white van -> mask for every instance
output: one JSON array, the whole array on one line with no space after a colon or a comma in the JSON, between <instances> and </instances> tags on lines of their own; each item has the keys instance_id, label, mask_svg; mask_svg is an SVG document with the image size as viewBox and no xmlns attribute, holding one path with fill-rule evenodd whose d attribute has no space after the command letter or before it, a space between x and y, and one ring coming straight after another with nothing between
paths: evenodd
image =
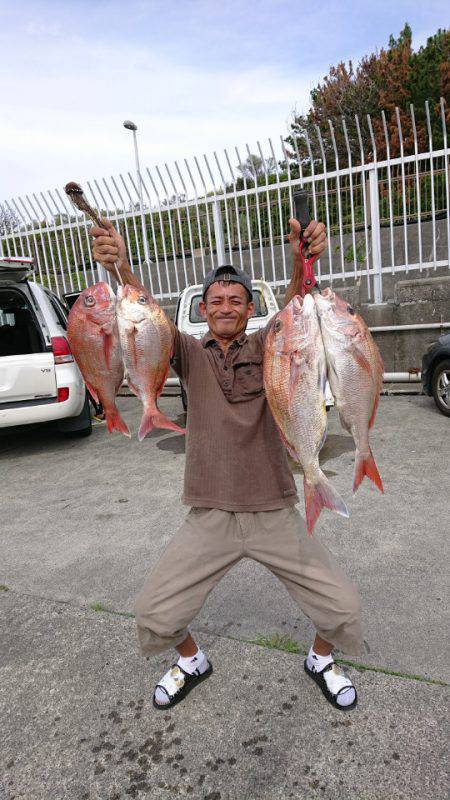
<instances>
[{"instance_id":1,"label":"white van","mask_svg":"<svg viewBox=\"0 0 450 800\"><path fill-rule=\"evenodd\" d=\"M208 325L199 312L199 304L202 298L203 286L199 284L186 288L179 297L174 319L174 323L181 332L193 335L197 338L201 338L208 330ZM262 280L252 280L253 299L255 303L255 314L248 320L246 333L250 334L261 328L266 326L269 321L280 309L272 289L269 284ZM187 409L187 400L186 393L178 377L170 377L167 382L167 386L180 386L182 403L185 410ZM328 382L327 381L325 395L327 409L334 404L334 400Z\"/></svg>"},{"instance_id":2,"label":"white van","mask_svg":"<svg viewBox=\"0 0 450 800\"><path fill-rule=\"evenodd\" d=\"M54 421L61 432L84 436L89 435L92 429L89 405L84 381L71 353L67 339L66 332L68 310L54 293L34 281L33 263L31 259L0 257L0 429Z\"/></svg>"}]
</instances>

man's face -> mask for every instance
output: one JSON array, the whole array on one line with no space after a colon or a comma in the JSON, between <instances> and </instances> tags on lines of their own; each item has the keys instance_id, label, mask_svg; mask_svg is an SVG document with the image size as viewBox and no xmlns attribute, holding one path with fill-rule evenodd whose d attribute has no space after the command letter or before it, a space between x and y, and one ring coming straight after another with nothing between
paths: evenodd
<instances>
[{"instance_id":1,"label":"man's face","mask_svg":"<svg viewBox=\"0 0 450 800\"><path fill-rule=\"evenodd\" d=\"M244 286L238 283L214 282L207 291L205 301L201 301L199 305L200 312L207 322L211 333L221 339L235 339L245 331L248 320L254 312L254 303L250 301L248 293Z\"/></svg>"}]
</instances>

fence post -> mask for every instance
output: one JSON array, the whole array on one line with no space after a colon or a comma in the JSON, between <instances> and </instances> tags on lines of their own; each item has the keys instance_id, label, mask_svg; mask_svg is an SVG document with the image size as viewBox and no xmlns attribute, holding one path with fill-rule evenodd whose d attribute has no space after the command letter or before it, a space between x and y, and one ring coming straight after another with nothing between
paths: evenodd
<instances>
[{"instance_id":1,"label":"fence post","mask_svg":"<svg viewBox=\"0 0 450 800\"><path fill-rule=\"evenodd\" d=\"M217 260L218 265L222 265L226 263L225 250L225 244L220 203L221 202L215 200L212 204L213 216L213 221L215 237Z\"/></svg>"},{"instance_id":2,"label":"fence post","mask_svg":"<svg viewBox=\"0 0 450 800\"><path fill-rule=\"evenodd\" d=\"M373 277L373 284L374 302L378 304L382 302L382 282L381 259L380 219L379 214L378 173L376 169L369 169L369 199L371 230L372 252L372 263L374 272Z\"/></svg>"}]
</instances>

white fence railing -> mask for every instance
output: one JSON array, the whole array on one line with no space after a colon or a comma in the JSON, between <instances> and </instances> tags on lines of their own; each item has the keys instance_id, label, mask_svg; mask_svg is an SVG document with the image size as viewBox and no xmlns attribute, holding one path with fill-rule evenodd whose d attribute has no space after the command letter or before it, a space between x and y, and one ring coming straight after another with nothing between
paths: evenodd
<instances>
[{"instance_id":1,"label":"white fence railing","mask_svg":"<svg viewBox=\"0 0 450 800\"><path fill-rule=\"evenodd\" d=\"M245 155L237 149L171 165L88 181L83 187L89 202L122 231L133 270L158 299L174 300L186 285L200 282L207 270L221 263L232 263L280 288L289 282L290 265L287 245L288 218L293 214L293 192L299 187L309 190L311 215L326 222L329 246L317 266L319 282L351 285L362 280L369 301L382 301L385 275L450 268L449 182L449 151L447 140L445 103L442 98L438 111L441 148L435 149L432 141L437 119L425 103L426 136L418 136L414 108L409 109L409 155L406 150L400 113L396 108L396 146L400 154L392 157L392 117L389 130L384 112L379 120L354 120L352 146L349 140L348 121L340 120L339 127L328 120L327 138L317 125L314 140L304 131L301 142L291 137L289 144L282 136L276 145L269 139L264 149L258 141L256 157L247 144ZM105 275L91 257L88 220L73 207L61 188L0 202L0 256L33 256L40 281L60 295L81 289ZM378 157L374 123L384 132L383 158ZM307 153L307 158L299 152L300 143Z\"/></svg>"}]
</instances>

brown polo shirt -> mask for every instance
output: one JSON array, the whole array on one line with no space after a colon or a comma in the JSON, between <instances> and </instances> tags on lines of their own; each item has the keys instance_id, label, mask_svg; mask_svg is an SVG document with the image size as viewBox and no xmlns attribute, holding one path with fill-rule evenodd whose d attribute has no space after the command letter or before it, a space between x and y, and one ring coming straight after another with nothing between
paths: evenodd
<instances>
[{"instance_id":1,"label":"brown polo shirt","mask_svg":"<svg viewBox=\"0 0 450 800\"><path fill-rule=\"evenodd\" d=\"M183 504L239 512L271 510L293 505L298 502L294 479L288 463L286 450L281 440L266 399L263 386L263 354L267 327L247 336L244 334L232 343L226 356L209 331L200 341L191 335L176 332L172 366L182 381L188 397L184 491L182 499Z\"/></svg>"}]
</instances>

